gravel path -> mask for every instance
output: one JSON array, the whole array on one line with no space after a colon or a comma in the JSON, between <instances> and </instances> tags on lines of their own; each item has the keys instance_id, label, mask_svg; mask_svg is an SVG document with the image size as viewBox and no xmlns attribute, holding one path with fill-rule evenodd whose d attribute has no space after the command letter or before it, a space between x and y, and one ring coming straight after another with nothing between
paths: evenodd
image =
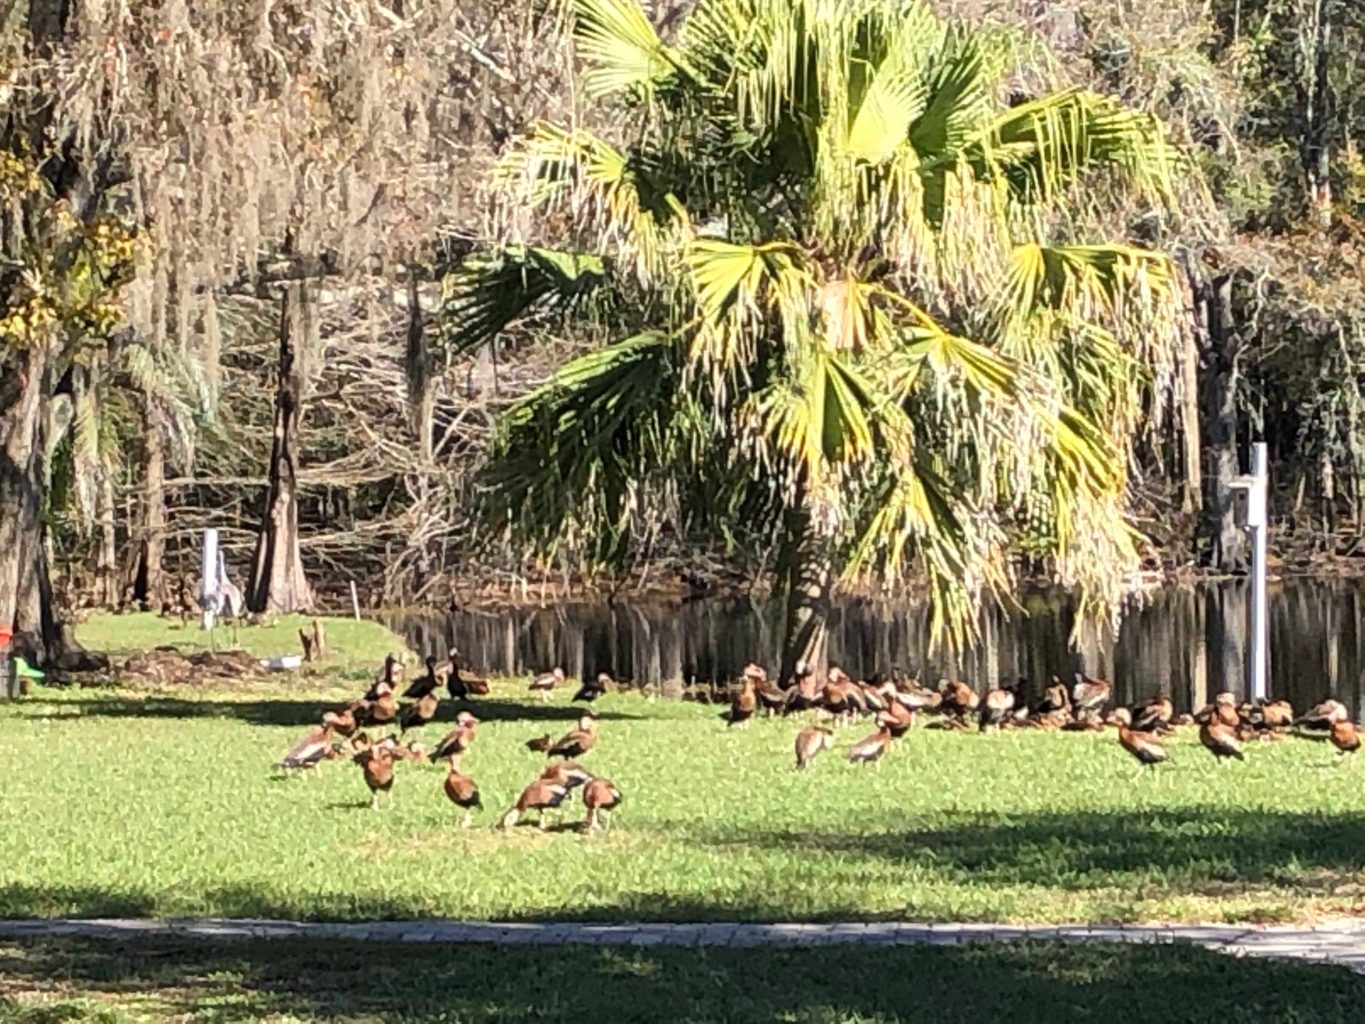
<instances>
[{"instance_id":1,"label":"gravel path","mask_svg":"<svg viewBox=\"0 0 1365 1024\"><path fill-rule=\"evenodd\" d=\"M1028 940L1154 943L1188 942L1224 954L1336 964L1365 974L1365 918L1343 918L1302 926L1196 926L1174 925L1054 926L975 924L922 925L909 923L787 924L718 923L694 924L490 923L433 920L327 923L240 919L96 919L0 920L0 938L38 938L68 936L120 939L163 937L239 941L257 939L317 939L456 944L558 945L563 943L634 946L792 947L834 945L887 946L1014 942Z\"/></svg>"}]
</instances>

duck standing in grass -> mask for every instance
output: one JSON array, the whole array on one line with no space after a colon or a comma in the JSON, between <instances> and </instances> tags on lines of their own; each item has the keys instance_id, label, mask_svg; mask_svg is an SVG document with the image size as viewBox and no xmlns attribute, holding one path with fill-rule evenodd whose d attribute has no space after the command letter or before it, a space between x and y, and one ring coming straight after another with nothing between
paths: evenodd
<instances>
[{"instance_id":1,"label":"duck standing in grass","mask_svg":"<svg viewBox=\"0 0 1365 1024\"><path fill-rule=\"evenodd\" d=\"M890 748L892 741L890 728L884 724L880 724L879 729L856 743L850 749L847 756L849 763L862 764L875 764L880 767L881 760Z\"/></svg>"},{"instance_id":2,"label":"duck standing in grass","mask_svg":"<svg viewBox=\"0 0 1365 1024\"><path fill-rule=\"evenodd\" d=\"M464 700L471 696L486 696L491 692L489 683L483 678L462 675L458 659L460 653L453 647L450 652L449 669L446 678L446 688L451 700Z\"/></svg>"},{"instance_id":3,"label":"duck standing in grass","mask_svg":"<svg viewBox=\"0 0 1365 1024\"><path fill-rule=\"evenodd\" d=\"M494 828L500 831L513 826L526 813L533 810L538 812L538 827L543 831L546 826L546 812L558 809L570 791L567 787L537 779L525 788L519 796L515 804L499 818Z\"/></svg>"},{"instance_id":4,"label":"duck standing in grass","mask_svg":"<svg viewBox=\"0 0 1365 1024\"><path fill-rule=\"evenodd\" d=\"M276 767L289 771L308 769L316 770L318 766L329 754L332 748L332 726L325 724L313 730L291 748L280 761L276 763Z\"/></svg>"},{"instance_id":5,"label":"duck standing in grass","mask_svg":"<svg viewBox=\"0 0 1365 1024\"><path fill-rule=\"evenodd\" d=\"M782 712L786 704L787 695L781 688L774 685L767 678L766 670L752 662L745 665L743 672L744 678L753 680L756 699L767 717Z\"/></svg>"},{"instance_id":6,"label":"duck standing in grass","mask_svg":"<svg viewBox=\"0 0 1365 1024\"><path fill-rule=\"evenodd\" d=\"M467 752L474 741L479 720L470 711L462 711L457 714L455 727L440 740L430 755L430 760L434 762Z\"/></svg>"},{"instance_id":7,"label":"duck standing in grass","mask_svg":"<svg viewBox=\"0 0 1365 1024\"><path fill-rule=\"evenodd\" d=\"M435 692L441 684L441 679L437 670L437 659L430 654L425 660L426 673L417 677L401 695L407 699L419 700Z\"/></svg>"},{"instance_id":8,"label":"duck standing in grass","mask_svg":"<svg viewBox=\"0 0 1365 1024\"><path fill-rule=\"evenodd\" d=\"M428 692L414 703L403 707L400 717L400 727L403 732L426 725L434 719L439 705L439 696L434 692Z\"/></svg>"},{"instance_id":9,"label":"duck standing in grass","mask_svg":"<svg viewBox=\"0 0 1365 1024\"><path fill-rule=\"evenodd\" d=\"M590 772L577 762L572 760L563 760L550 763L540 774L539 779L550 784L562 786L570 791L591 781L594 777Z\"/></svg>"},{"instance_id":10,"label":"duck standing in grass","mask_svg":"<svg viewBox=\"0 0 1365 1024\"><path fill-rule=\"evenodd\" d=\"M397 717L399 710L393 689L384 684L380 684L380 690L373 698L368 700L365 710L364 724L372 726L384 725L393 722Z\"/></svg>"},{"instance_id":11,"label":"duck standing in grass","mask_svg":"<svg viewBox=\"0 0 1365 1024\"><path fill-rule=\"evenodd\" d=\"M1350 716L1345 705L1334 699L1328 699L1314 707L1293 722L1300 735L1321 738L1327 737L1336 723L1348 721Z\"/></svg>"},{"instance_id":12,"label":"duck standing in grass","mask_svg":"<svg viewBox=\"0 0 1365 1024\"><path fill-rule=\"evenodd\" d=\"M727 723L730 726L745 724L751 720L757 709L758 703L756 692L756 682L752 676L745 674L739 692L733 696Z\"/></svg>"},{"instance_id":13,"label":"duck standing in grass","mask_svg":"<svg viewBox=\"0 0 1365 1024\"><path fill-rule=\"evenodd\" d=\"M597 719L592 714L585 714L579 718L577 728L566 734L547 749L547 757L577 758L591 750L597 739Z\"/></svg>"},{"instance_id":14,"label":"duck standing in grass","mask_svg":"<svg viewBox=\"0 0 1365 1024\"><path fill-rule=\"evenodd\" d=\"M1169 760L1169 754L1164 746L1150 734L1133 730L1131 726L1131 716L1124 708L1114 714L1112 721L1117 726L1119 744L1142 766L1152 769L1158 764Z\"/></svg>"},{"instance_id":15,"label":"duck standing in grass","mask_svg":"<svg viewBox=\"0 0 1365 1024\"><path fill-rule=\"evenodd\" d=\"M482 808L481 798L477 785L471 777L462 773L461 768L462 754L454 754L449 757L449 771L444 781L443 788L448 799L463 810L462 828L470 827L473 811Z\"/></svg>"},{"instance_id":16,"label":"duck standing in grass","mask_svg":"<svg viewBox=\"0 0 1365 1024\"><path fill-rule=\"evenodd\" d=\"M609 820L602 816L605 812L614 810L622 801L622 794L608 779L597 777L588 782L583 791L583 801L587 811L584 831L593 832L600 826L606 831L609 826Z\"/></svg>"},{"instance_id":17,"label":"duck standing in grass","mask_svg":"<svg viewBox=\"0 0 1365 1024\"><path fill-rule=\"evenodd\" d=\"M592 703L600 696L610 691L614 685L614 681L608 673L600 672L593 681L585 680L572 698L572 702L583 702Z\"/></svg>"},{"instance_id":18,"label":"duck standing in grass","mask_svg":"<svg viewBox=\"0 0 1365 1024\"><path fill-rule=\"evenodd\" d=\"M381 792L388 794L389 806L393 807L394 757L395 745L387 742L387 738L355 756L355 761L360 764L365 782L371 793L371 810L379 811L379 796Z\"/></svg>"},{"instance_id":19,"label":"duck standing in grass","mask_svg":"<svg viewBox=\"0 0 1365 1024\"><path fill-rule=\"evenodd\" d=\"M367 705L363 699L352 702L340 710L327 712L323 715L322 724L330 727L339 737L350 738L358 728L357 714L363 712Z\"/></svg>"},{"instance_id":20,"label":"duck standing in grass","mask_svg":"<svg viewBox=\"0 0 1365 1024\"><path fill-rule=\"evenodd\" d=\"M556 667L551 670L536 676L528 687L529 691L540 695L542 700L548 702L551 698L552 691L564 683L566 677L563 668Z\"/></svg>"},{"instance_id":21,"label":"duck standing in grass","mask_svg":"<svg viewBox=\"0 0 1365 1024\"><path fill-rule=\"evenodd\" d=\"M795 743L795 770L804 770L820 753L833 745L833 734L830 729L819 726L810 726L798 732Z\"/></svg>"},{"instance_id":22,"label":"duck standing in grass","mask_svg":"<svg viewBox=\"0 0 1365 1024\"><path fill-rule=\"evenodd\" d=\"M1246 760L1236 733L1236 729L1214 715L1208 715L1200 724L1200 743L1213 754L1219 763L1225 763L1228 759Z\"/></svg>"},{"instance_id":23,"label":"duck standing in grass","mask_svg":"<svg viewBox=\"0 0 1365 1024\"><path fill-rule=\"evenodd\" d=\"M1329 736L1331 744L1337 749L1339 757L1354 755L1360 750L1361 742L1356 725L1348 720L1335 722L1332 726Z\"/></svg>"},{"instance_id":24,"label":"duck standing in grass","mask_svg":"<svg viewBox=\"0 0 1365 1024\"><path fill-rule=\"evenodd\" d=\"M1078 720L1097 718L1101 715L1112 694L1112 685L1104 680L1095 679L1078 672L1075 676L1075 683L1071 692L1071 701L1074 713Z\"/></svg>"}]
</instances>

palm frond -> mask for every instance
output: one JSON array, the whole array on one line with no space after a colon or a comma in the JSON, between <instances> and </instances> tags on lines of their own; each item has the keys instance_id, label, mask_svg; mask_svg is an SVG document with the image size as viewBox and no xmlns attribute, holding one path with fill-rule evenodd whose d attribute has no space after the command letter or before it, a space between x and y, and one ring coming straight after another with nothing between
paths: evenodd
<instances>
[{"instance_id":1,"label":"palm frond","mask_svg":"<svg viewBox=\"0 0 1365 1024\"><path fill-rule=\"evenodd\" d=\"M599 256L545 248L514 247L470 259L443 282L444 297L437 317L437 341L450 356L458 356L486 343L512 323L532 313L571 312L582 308L591 296L605 290L607 282L607 263Z\"/></svg>"},{"instance_id":2,"label":"palm frond","mask_svg":"<svg viewBox=\"0 0 1365 1024\"><path fill-rule=\"evenodd\" d=\"M647 97L671 74L679 67L679 56L662 43L645 13L634 0L574 0L574 36L578 52L589 66L583 76L584 87L590 97L633 91Z\"/></svg>"}]
</instances>

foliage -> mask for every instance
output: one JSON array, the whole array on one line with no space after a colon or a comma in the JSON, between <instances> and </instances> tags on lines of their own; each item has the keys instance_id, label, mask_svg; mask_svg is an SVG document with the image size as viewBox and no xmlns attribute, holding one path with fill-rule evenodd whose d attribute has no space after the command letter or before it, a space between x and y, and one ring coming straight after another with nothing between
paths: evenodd
<instances>
[{"instance_id":1,"label":"foliage","mask_svg":"<svg viewBox=\"0 0 1365 1024\"><path fill-rule=\"evenodd\" d=\"M834 548L846 579L927 577L942 633L965 641L979 592L1005 588L1012 550L1044 555L1060 580L1112 605L1137 554L1126 522L1129 456L1145 420L1164 402L1179 314L1178 288L1166 257L1095 232L1096 180L1162 208L1180 164L1156 120L1077 87L1004 101L1018 58L1011 38L938 20L924 4L698 3L668 45L632 3L578 0L575 31L586 93L627 110L619 144L586 130L539 125L502 161L497 176L512 217L597 260L632 336L580 356L506 414L495 446L488 515L496 530L543 552L566 538L587 562L619 565L642 519L659 512L678 520L694 504L754 507L766 514L766 529L800 551ZM447 332L470 347L544 300L556 282L539 273L508 274L523 249L460 274ZM558 279L579 293L582 278Z\"/></svg>"}]
</instances>

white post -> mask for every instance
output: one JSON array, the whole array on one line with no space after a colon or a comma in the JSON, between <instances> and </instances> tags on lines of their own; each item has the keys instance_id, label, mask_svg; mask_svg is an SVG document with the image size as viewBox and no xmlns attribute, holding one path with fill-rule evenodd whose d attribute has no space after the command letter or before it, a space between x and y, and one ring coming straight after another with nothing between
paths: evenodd
<instances>
[{"instance_id":1,"label":"white post","mask_svg":"<svg viewBox=\"0 0 1365 1024\"><path fill-rule=\"evenodd\" d=\"M1267 697L1269 649L1267 593L1268 495L1268 464L1267 445L1263 442L1254 442L1251 447L1251 479L1247 494L1247 525L1252 541L1250 622L1249 695L1253 701Z\"/></svg>"},{"instance_id":2,"label":"white post","mask_svg":"<svg viewBox=\"0 0 1365 1024\"><path fill-rule=\"evenodd\" d=\"M211 630L214 624L214 612L218 587L219 554L218 543L218 530L214 528L205 528L203 539L201 570L201 587L200 594L202 613L202 629Z\"/></svg>"},{"instance_id":3,"label":"white post","mask_svg":"<svg viewBox=\"0 0 1365 1024\"><path fill-rule=\"evenodd\" d=\"M353 617L357 622L361 618L355 581L351 579L350 584L350 589L353 611Z\"/></svg>"}]
</instances>

